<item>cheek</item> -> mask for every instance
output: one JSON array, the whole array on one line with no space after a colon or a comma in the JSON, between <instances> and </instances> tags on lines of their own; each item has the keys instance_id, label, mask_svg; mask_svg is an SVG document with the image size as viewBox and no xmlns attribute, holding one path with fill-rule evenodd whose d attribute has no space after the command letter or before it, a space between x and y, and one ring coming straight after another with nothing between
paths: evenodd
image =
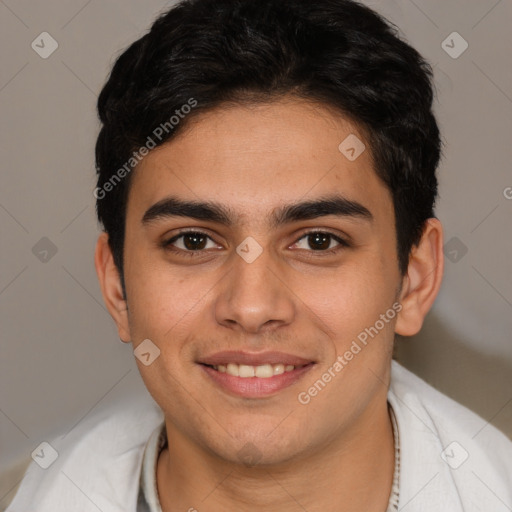
<instances>
[{"instance_id":1,"label":"cheek","mask_svg":"<svg viewBox=\"0 0 512 512\"><path fill-rule=\"evenodd\" d=\"M175 335L175 330L180 328L181 324L188 323L197 313L207 292L212 287L208 285L208 274L204 272L204 276L193 275L177 267L172 266L161 258L141 252L132 254L126 265L126 282L128 299L130 327L135 336L140 339L149 338L162 343Z\"/></svg>"},{"instance_id":2,"label":"cheek","mask_svg":"<svg viewBox=\"0 0 512 512\"><path fill-rule=\"evenodd\" d=\"M133 291L134 300L130 304L130 321L135 331L145 330L146 334L141 332L145 336L152 336L163 341L175 336L176 331L196 317L208 288L197 279L186 280L163 275L160 273L148 275L146 280L142 274L136 281Z\"/></svg>"},{"instance_id":3,"label":"cheek","mask_svg":"<svg viewBox=\"0 0 512 512\"><path fill-rule=\"evenodd\" d=\"M304 290L304 300L326 324L330 326L337 336L344 339L347 335L351 336L368 325L372 325L392 304L394 299L394 285L387 272L380 263L378 258L374 258L370 265L349 265L339 268L337 272L325 278L313 279L305 279L299 290Z\"/></svg>"}]
</instances>

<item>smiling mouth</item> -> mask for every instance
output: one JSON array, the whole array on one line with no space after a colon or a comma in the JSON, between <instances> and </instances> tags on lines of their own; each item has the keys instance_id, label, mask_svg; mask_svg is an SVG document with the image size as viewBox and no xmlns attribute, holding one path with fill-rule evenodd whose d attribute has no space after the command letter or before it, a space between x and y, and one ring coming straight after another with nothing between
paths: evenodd
<instances>
[{"instance_id":1,"label":"smiling mouth","mask_svg":"<svg viewBox=\"0 0 512 512\"><path fill-rule=\"evenodd\" d=\"M249 399L268 398L301 381L304 377L317 364L313 362L302 362L296 365L272 362L255 365L228 363L224 362L216 364L199 363L211 383L230 395Z\"/></svg>"},{"instance_id":2,"label":"smiling mouth","mask_svg":"<svg viewBox=\"0 0 512 512\"><path fill-rule=\"evenodd\" d=\"M225 373L230 376L244 378L251 378L253 377L265 379L284 374L306 366L308 365L291 365L282 363L274 364L266 364L255 366L233 363L227 363L229 364L209 365L205 365L221 373Z\"/></svg>"}]
</instances>

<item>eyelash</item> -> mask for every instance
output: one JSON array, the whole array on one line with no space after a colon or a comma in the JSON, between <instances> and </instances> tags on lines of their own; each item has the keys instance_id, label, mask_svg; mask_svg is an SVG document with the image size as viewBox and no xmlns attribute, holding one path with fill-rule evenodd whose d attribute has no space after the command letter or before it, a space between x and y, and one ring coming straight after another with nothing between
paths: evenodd
<instances>
[{"instance_id":1,"label":"eyelash","mask_svg":"<svg viewBox=\"0 0 512 512\"><path fill-rule=\"evenodd\" d=\"M205 252L205 249L195 250L184 250L173 247L172 243L184 237L191 234L204 236L213 241L213 240L207 233L196 230L187 230L181 232L178 234L167 240L163 241L161 245L165 250L188 257L194 257L199 253ZM312 250L306 251L311 253L311 257L326 255L332 255L345 248L351 247L348 242L332 232L319 230L312 230L304 234L293 243L295 244L304 238L310 235L317 234L327 235L340 244L338 246L332 249L316 251Z\"/></svg>"}]
</instances>

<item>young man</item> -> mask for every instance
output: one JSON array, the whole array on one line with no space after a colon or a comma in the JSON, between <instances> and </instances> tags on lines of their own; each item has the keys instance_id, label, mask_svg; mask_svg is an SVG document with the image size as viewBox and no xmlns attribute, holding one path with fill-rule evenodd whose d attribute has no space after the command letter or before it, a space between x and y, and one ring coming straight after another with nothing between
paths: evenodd
<instances>
[{"instance_id":1,"label":"young man","mask_svg":"<svg viewBox=\"0 0 512 512\"><path fill-rule=\"evenodd\" d=\"M98 239L95 261L104 299L123 341L132 343L142 378L159 408L139 405L86 420L58 447L59 458L47 471L31 466L10 511L270 511L504 511L512 508L512 442L483 419L437 391L391 359L395 333L406 336L417 333L438 292L443 273L442 228L433 211L437 190L436 169L440 155L440 137L432 109L431 69L415 50L399 39L392 27L370 9L349 0L188 0L161 16L147 33L119 57L97 103L102 126L97 143L97 212L105 230Z\"/></svg>"}]
</instances>

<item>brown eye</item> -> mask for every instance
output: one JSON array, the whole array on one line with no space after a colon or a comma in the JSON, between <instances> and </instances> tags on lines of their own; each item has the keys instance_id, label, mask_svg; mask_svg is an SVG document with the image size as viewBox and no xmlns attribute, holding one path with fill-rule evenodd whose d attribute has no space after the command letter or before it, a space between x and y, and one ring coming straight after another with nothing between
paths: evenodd
<instances>
[{"instance_id":1,"label":"brown eye","mask_svg":"<svg viewBox=\"0 0 512 512\"><path fill-rule=\"evenodd\" d=\"M207 239L208 238L200 233L191 233L182 235L183 241L183 245L189 250L200 250L205 248Z\"/></svg>"},{"instance_id":2,"label":"brown eye","mask_svg":"<svg viewBox=\"0 0 512 512\"><path fill-rule=\"evenodd\" d=\"M314 233L308 235L308 243L310 247L314 250L326 250L330 248L331 239L330 235L323 233Z\"/></svg>"},{"instance_id":3,"label":"brown eye","mask_svg":"<svg viewBox=\"0 0 512 512\"><path fill-rule=\"evenodd\" d=\"M186 232L183 232L164 242L163 246L171 250L186 252L198 252L211 247L207 247L209 241L211 240L213 247L216 247L216 245L207 234L196 231L190 231Z\"/></svg>"},{"instance_id":4,"label":"brown eye","mask_svg":"<svg viewBox=\"0 0 512 512\"><path fill-rule=\"evenodd\" d=\"M312 250L318 252L336 252L341 246L344 247L348 246L347 242L332 233L319 231L314 231L306 234L298 240L295 245L301 249ZM302 247L298 246L303 239ZM334 247L331 245L334 241Z\"/></svg>"}]
</instances>

